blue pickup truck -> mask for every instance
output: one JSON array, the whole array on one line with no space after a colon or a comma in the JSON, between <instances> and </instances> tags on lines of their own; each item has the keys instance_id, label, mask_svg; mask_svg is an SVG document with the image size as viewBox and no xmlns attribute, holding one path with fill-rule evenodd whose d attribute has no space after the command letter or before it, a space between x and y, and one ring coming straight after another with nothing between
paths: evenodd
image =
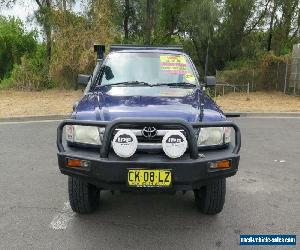
<instances>
[{"instance_id":1,"label":"blue pickup truck","mask_svg":"<svg viewBox=\"0 0 300 250\"><path fill-rule=\"evenodd\" d=\"M104 58L105 46L96 44L94 48L97 53L97 63L92 75L78 75L78 82L86 86L83 97L73 107L73 112L70 119L62 121L57 130L58 163L61 173L68 175L68 189L71 208L78 213L90 213L99 207L101 190L140 191L162 191L172 193L193 190L196 204L200 211L206 214L216 214L222 211L225 200L226 186L226 178L235 175L238 169L241 140L240 130L234 123L227 120L225 115L211 98L205 94L204 88L215 84L215 78L210 76L201 81L198 73L190 57L184 53L182 48L177 46L160 47L124 45L111 45L108 55Z\"/></svg>"}]
</instances>

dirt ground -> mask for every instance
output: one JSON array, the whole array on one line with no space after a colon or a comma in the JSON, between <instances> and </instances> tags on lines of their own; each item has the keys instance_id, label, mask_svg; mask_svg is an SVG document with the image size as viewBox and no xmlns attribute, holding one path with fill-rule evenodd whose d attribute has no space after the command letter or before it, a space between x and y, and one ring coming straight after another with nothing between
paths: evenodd
<instances>
[{"instance_id":1,"label":"dirt ground","mask_svg":"<svg viewBox=\"0 0 300 250\"><path fill-rule=\"evenodd\" d=\"M286 95L280 92L253 92L249 94L249 100L246 93L232 93L221 96L216 97L215 100L220 107L221 107L224 112L300 112L300 96L296 96Z\"/></svg>"},{"instance_id":2,"label":"dirt ground","mask_svg":"<svg viewBox=\"0 0 300 250\"><path fill-rule=\"evenodd\" d=\"M37 92L8 91L0 91L0 117L28 116L47 115L62 115L70 113L72 110L72 106L76 100L78 100L82 94L82 91L62 90L49 90Z\"/></svg>"},{"instance_id":3,"label":"dirt ground","mask_svg":"<svg viewBox=\"0 0 300 250\"><path fill-rule=\"evenodd\" d=\"M65 90L45 90L47 91L35 92L7 91L0 91L0 117L30 116L39 115L53 115L55 114L62 115L70 113L74 102L79 99L82 94L82 91ZM279 92L273 92L269 93L263 92L250 93L249 100L247 100L247 95L243 93L233 93L217 97L215 99L218 105L220 105L224 112L300 112L300 96L297 97L293 96L285 95Z\"/></svg>"}]
</instances>

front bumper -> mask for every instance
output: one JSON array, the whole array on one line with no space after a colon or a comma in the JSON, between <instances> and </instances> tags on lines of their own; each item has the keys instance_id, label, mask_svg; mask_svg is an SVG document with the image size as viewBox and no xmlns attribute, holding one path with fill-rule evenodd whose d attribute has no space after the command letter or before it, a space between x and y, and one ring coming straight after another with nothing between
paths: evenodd
<instances>
[{"instance_id":1,"label":"front bumper","mask_svg":"<svg viewBox=\"0 0 300 250\"><path fill-rule=\"evenodd\" d=\"M234 123L228 122L204 123L196 123L190 124L182 120L171 121L169 120L159 120L155 121L131 119L121 119L110 122L98 122L67 120L62 122L58 128L57 145L59 150L58 154L58 163L61 173L71 176L75 176L83 179L103 189L116 190L137 190L142 188L135 188L127 186L128 169L170 169L172 173L172 186L163 188L159 187L149 189L184 190L198 189L214 179L223 178L234 175L237 171L240 157L238 153L240 148L241 141L239 128ZM171 159L163 154L157 154L137 153L128 159L123 159L115 155L110 149L110 145L112 133L115 128L124 126L128 127L141 125L144 126L145 124L163 128L178 126L186 130L189 148L189 152L177 159ZM85 149L71 148L64 148L62 141L63 127L70 124L90 126L106 126L101 153ZM193 128L198 127L209 127L211 126L226 126L233 127L235 131L235 146L224 149L202 152L200 157L195 138L193 134ZM210 169L210 163L222 160L231 160L231 167L226 169ZM73 159L86 160L89 166L73 168L67 166L67 159Z\"/></svg>"}]
</instances>

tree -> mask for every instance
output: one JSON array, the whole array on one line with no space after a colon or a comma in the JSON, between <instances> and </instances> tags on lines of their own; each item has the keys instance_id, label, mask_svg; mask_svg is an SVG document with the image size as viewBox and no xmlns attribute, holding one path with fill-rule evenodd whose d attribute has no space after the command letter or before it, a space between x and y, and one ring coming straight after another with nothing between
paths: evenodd
<instances>
[{"instance_id":1,"label":"tree","mask_svg":"<svg viewBox=\"0 0 300 250\"><path fill-rule=\"evenodd\" d=\"M47 65L50 66L51 58L51 49L52 45L51 34L52 30L51 23L52 0L34 0L38 7L38 9L35 13L35 17L39 24L40 24L45 35L46 48L46 55ZM2 6L4 5L8 7L12 6L12 5L18 3L16 2L22 3L22 0L0 0L2 2L0 2Z\"/></svg>"},{"instance_id":2,"label":"tree","mask_svg":"<svg viewBox=\"0 0 300 250\"><path fill-rule=\"evenodd\" d=\"M145 35L144 42L146 45L150 45L151 43L151 39L152 33L155 23L155 9L157 2L156 0L146 0L146 12Z\"/></svg>"},{"instance_id":3,"label":"tree","mask_svg":"<svg viewBox=\"0 0 300 250\"><path fill-rule=\"evenodd\" d=\"M184 10L186 6L186 2L181 0L175 0L171 1L167 0L160 0L157 4L156 10L157 15L157 19L153 34L152 41L153 44L170 44L179 43L179 37L181 18L181 14L183 10Z\"/></svg>"},{"instance_id":4,"label":"tree","mask_svg":"<svg viewBox=\"0 0 300 250\"><path fill-rule=\"evenodd\" d=\"M181 33L186 39L190 39L195 49L198 59L198 63L201 65L205 65L206 57L206 50L207 52L209 42L212 38L214 34L214 31L218 22L218 11L213 0L204 0L200 2L196 0L191 0L188 4L184 9L181 16L181 22L180 27Z\"/></svg>"},{"instance_id":5,"label":"tree","mask_svg":"<svg viewBox=\"0 0 300 250\"><path fill-rule=\"evenodd\" d=\"M124 20L123 24L124 28L124 39L127 41L129 37L129 20L131 13L130 2L129 0L125 0L124 15Z\"/></svg>"},{"instance_id":6,"label":"tree","mask_svg":"<svg viewBox=\"0 0 300 250\"><path fill-rule=\"evenodd\" d=\"M36 48L37 44L35 32L25 32L23 25L19 19L1 17L0 15L0 80L4 78L5 76L9 75L12 69L14 64L18 64L21 63L21 58L23 55L32 53Z\"/></svg>"},{"instance_id":7,"label":"tree","mask_svg":"<svg viewBox=\"0 0 300 250\"><path fill-rule=\"evenodd\" d=\"M93 0L81 1L82 10L80 13L72 7L77 0L32 0L38 7L35 16L43 31L46 50L46 60L51 77L60 82L75 81L78 71L88 71L92 67L94 56L92 50L93 42L99 42L108 44L115 43L140 44L155 45L182 44L187 52L193 59L200 71L214 73L216 69L222 69L226 67L239 67L247 62L256 61L270 49L276 55L290 53L293 43L300 42L299 32L300 22L300 0L171 0ZM0 0L0 5L11 5L25 0ZM67 77L63 81L59 79Z\"/></svg>"},{"instance_id":8,"label":"tree","mask_svg":"<svg viewBox=\"0 0 300 250\"><path fill-rule=\"evenodd\" d=\"M273 5L272 7L270 21L269 26L268 37L267 46L267 50L269 51L271 50L271 46L273 33L274 20L276 17L276 13L278 5L277 1L275 1L277 0L273 1Z\"/></svg>"},{"instance_id":9,"label":"tree","mask_svg":"<svg viewBox=\"0 0 300 250\"><path fill-rule=\"evenodd\" d=\"M283 54L288 53L291 49L293 42L292 41L299 29L299 23L296 21L299 20L299 0L274 0L274 5L278 6L276 14L275 13L276 26L274 26L273 36L274 40L272 48L276 54Z\"/></svg>"},{"instance_id":10,"label":"tree","mask_svg":"<svg viewBox=\"0 0 300 250\"><path fill-rule=\"evenodd\" d=\"M77 81L77 74L80 72L90 73L95 64L95 58L93 48L93 44L97 42L108 45L112 43L116 38L117 31L114 28L112 11L114 7L111 1L107 0L94 0L89 3L88 14L81 16L69 11L65 12L59 10L54 10L52 14L53 20L53 49L52 62L50 72L53 78L60 82L65 86L72 86L76 89L78 88Z\"/></svg>"},{"instance_id":11,"label":"tree","mask_svg":"<svg viewBox=\"0 0 300 250\"><path fill-rule=\"evenodd\" d=\"M36 11L35 16L37 20L41 25L43 29L45 35L46 47L46 54L47 64L50 68L51 59L52 41L51 35L52 31L51 15L52 9L52 0L35 0L36 3L39 7L40 8Z\"/></svg>"},{"instance_id":12,"label":"tree","mask_svg":"<svg viewBox=\"0 0 300 250\"><path fill-rule=\"evenodd\" d=\"M255 0L226 0L225 2L224 13L225 19L220 30L226 49L227 53L227 60L234 60L242 55L242 41L246 35L245 31L247 26L247 23L251 18L254 13L255 9Z\"/></svg>"}]
</instances>

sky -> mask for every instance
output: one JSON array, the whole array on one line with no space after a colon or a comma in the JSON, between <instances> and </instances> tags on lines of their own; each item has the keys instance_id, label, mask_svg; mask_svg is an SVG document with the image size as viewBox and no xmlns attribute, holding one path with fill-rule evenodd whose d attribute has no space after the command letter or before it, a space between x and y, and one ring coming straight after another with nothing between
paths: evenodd
<instances>
[{"instance_id":1,"label":"sky","mask_svg":"<svg viewBox=\"0 0 300 250\"><path fill-rule=\"evenodd\" d=\"M0 15L8 16L12 16L20 18L23 22L25 26L26 30L31 30L35 28L36 28L36 24L29 20L27 20L29 16L33 16L32 15L37 8L37 6L33 1L29 0L25 1L21 1L24 2L22 4L20 0L11 8L9 8L1 7L0 11Z\"/></svg>"}]
</instances>

